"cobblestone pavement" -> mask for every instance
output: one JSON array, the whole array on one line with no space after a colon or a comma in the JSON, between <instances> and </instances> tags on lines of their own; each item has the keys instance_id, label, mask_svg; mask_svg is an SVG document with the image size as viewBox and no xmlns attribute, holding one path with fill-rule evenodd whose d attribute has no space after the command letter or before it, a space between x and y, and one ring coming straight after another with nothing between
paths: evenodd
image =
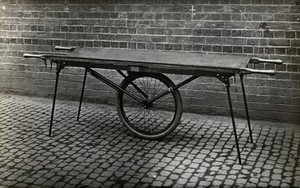
<instances>
[{"instance_id":1,"label":"cobblestone pavement","mask_svg":"<svg viewBox=\"0 0 300 188\"><path fill-rule=\"evenodd\" d=\"M84 103L80 121L76 121L78 103L58 101L53 132L53 137L48 137L49 116L51 109L51 100L0 94L0 187L120 187L196 187L219 186L228 187L232 186L241 187L265 187L269 186L280 187L300 187L300 165L299 151L300 132L297 125L282 124L258 121L253 121L253 134L256 144L251 144L248 140L248 131L244 120L237 120L242 155L243 165L238 165L234 137L229 117L222 117L184 114L182 122L174 132L161 141L151 141L132 137L128 131L122 125L119 120L114 107L88 104Z\"/></svg>"}]
</instances>

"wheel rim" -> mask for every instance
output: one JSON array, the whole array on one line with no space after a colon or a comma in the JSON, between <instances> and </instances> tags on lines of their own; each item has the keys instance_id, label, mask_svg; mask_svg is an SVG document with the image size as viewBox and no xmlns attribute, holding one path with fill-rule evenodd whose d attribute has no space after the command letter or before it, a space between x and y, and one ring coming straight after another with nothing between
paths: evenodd
<instances>
[{"instance_id":1,"label":"wheel rim","mask_svg":"<svg viewBox=\"0 0 300 188\"><path fill-rule=\"evenodd\" d=\"M132 79L132 85L130 81L124 85L123 84L125 90L136 96L143 101L143 103L139 103L123 93L121 97L121 109L124 119L130 127L132 129L136 132L146 135L157 135L163 133L170 128L174 121L176 113L177 103L175 99L173 93L169 93L161 98L157 100L152 103L147 102L162 92L166 91L171 85L165 81L154 76L140 76Z\"/></svg>"}]
</instances>

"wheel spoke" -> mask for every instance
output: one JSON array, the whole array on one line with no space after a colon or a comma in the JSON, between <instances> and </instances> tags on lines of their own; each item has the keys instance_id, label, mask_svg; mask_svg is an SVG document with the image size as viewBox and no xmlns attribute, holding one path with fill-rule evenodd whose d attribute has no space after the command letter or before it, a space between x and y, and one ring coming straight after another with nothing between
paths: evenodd
<instances>
[{"instance_id":1,"label":"wheel spoke","mask_svg":"<svg viewBox=\"0 0 300 188\"><path fill-rule=\"evenodd\" d=\"M146 88L143 82L142 82L140 78L136 79L139 81L140 85L140 87L139 88L147 95L145 88ZM137 83L137 85L138 85L138 84ZM142 90L142 88L143 88L143 89Z\"/></svg>"},{"instance_id":2,"label":"wheel spoke","mask_svg":"<svg viewBox=\"0 0 300 188\"><path fill-rule=\"evenodd\" d=\"M156 90L154 96L153 94L153 99L156 95L157 97L157 95L161 90L164 86L160 81L159 83L160 87L156 88L158 89Z\"/></svg>"}]
</instances>

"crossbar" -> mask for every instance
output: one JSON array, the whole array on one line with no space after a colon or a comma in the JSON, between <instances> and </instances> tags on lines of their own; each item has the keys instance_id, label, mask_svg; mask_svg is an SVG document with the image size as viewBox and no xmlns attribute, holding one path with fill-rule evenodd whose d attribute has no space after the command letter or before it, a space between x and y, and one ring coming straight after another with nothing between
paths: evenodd
<instances>
[{"instance_id":1,"label":"crossbar","mask_svg":"<svg viewBox=\"0 0 300 188\"><path fill-rule=\"evenodd\" d=\"M117 91L121 91L123 92L130 97L140 103L143 103L143 101L137 97L133 95L127 91L123 89L118 85L105 77L97 72L90 68L87 68L87 71L94 77L100 80L111 87L112 88L116 90Z\"/></svg>"}]
</instances>

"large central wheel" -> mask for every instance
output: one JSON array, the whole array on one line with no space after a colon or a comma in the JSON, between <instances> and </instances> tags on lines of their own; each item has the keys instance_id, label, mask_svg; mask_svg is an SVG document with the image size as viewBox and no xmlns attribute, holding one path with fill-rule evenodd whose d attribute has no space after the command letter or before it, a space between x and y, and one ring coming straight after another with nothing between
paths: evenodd
<instances>
[{"instance_id":1,"label":"large central wheel","mask_svg":"<svg viewBox=\"0 0 300 188\"><path fill-rule=\"evenodd\" d=\"M180 121L182 113L182 100L179 92L177 89L172 91L168 88L174 87L174 83L168 78L162 74L152 73L133 73L126 77L121 84L121 88L140 99L140 103L120 90L117 95L117 109L120 119L127 128L138 137L149 139L158 139L164 137L176 128ZM165 93L165 96L160 94Z\"/></svg>"}]
</instances>

